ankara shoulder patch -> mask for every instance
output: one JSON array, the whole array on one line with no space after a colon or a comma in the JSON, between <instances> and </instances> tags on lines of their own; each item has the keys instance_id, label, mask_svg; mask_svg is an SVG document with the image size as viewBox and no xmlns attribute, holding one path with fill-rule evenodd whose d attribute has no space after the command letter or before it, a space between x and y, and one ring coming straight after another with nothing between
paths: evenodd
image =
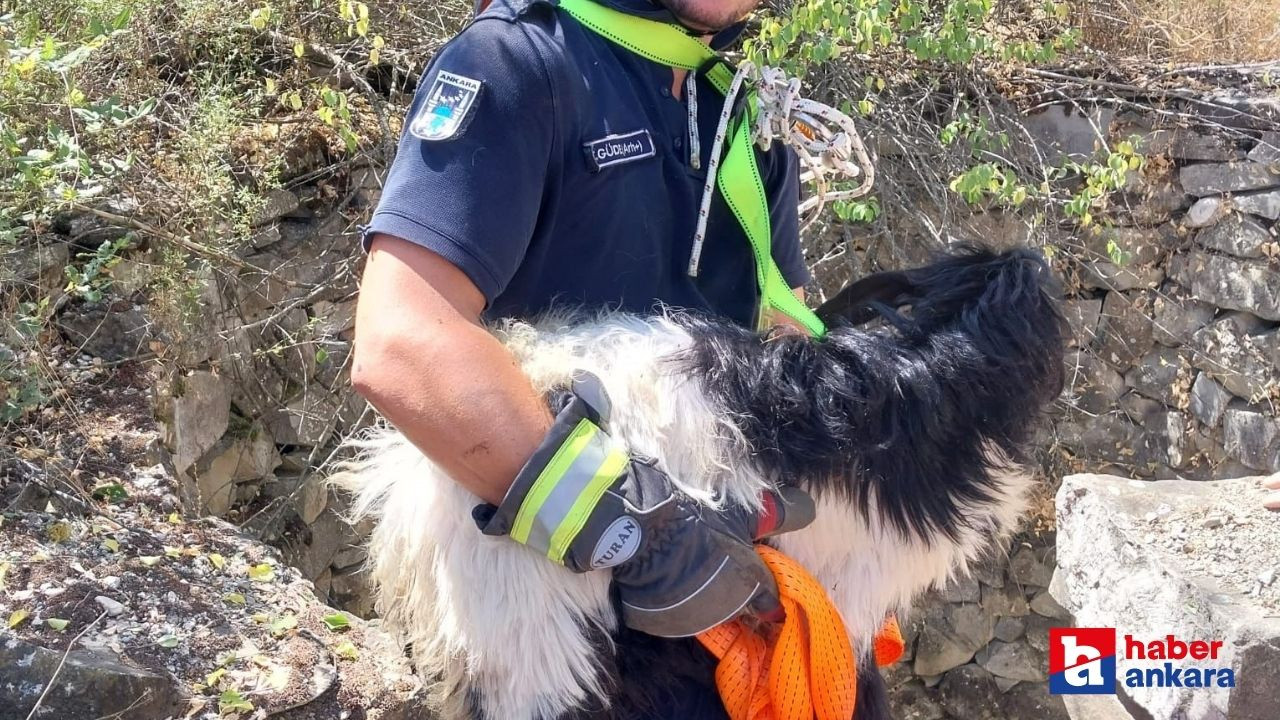
<instances>
[{"instance_id":1,"label":"ankara shoulder patch","mask_svg":"<svg viewBox=\"0 0 1280 720\"><path fill-rule=\"evenodd\" d=\"M455 137L464 130L471 110L482 88L483 82L445 71L439 71L429 91L427 99L410 124L410 133L424 141L441 141Z\"/></svg>"}]
</instances>

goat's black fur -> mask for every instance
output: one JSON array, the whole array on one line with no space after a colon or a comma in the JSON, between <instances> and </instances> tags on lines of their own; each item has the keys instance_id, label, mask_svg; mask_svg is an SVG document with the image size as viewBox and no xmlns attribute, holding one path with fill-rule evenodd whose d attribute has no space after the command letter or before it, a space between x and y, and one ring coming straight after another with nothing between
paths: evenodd
<instances>
[{"instance_id":1,"label":"goat's black fur","mask_svg":"<svg viewBox=\"0 0 1280 720\"><path fill-rule=\"evenodd\" d=\"M1062 389L1064 334L1049 268L1039 253L1025 249L999 253L968 247L926 266L894 274L885 282L861 281L862 291L848 293L826 311L834 326L820 342L797 336L766 337L720 323L690 320L695 343L687 365L744 433L763 471L782 481L800 481L813 493L844 493L866 514L874 497L875 511L901 531L927 540L942 532L953 539L964 524L963 505L992 501L994 449L1012 461L1025 460L1025 449L1044 410ZM865 330L834 318L835 311L862 321L873 307L887 326Z\"/></svg>"}]
</instances>

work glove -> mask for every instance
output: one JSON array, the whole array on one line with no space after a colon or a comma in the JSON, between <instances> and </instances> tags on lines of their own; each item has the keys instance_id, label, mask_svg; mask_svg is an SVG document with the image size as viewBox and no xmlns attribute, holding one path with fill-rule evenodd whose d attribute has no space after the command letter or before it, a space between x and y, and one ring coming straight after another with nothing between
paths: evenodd
<instances>
[{"instance_id":1,"label":"work glove","mask_svg":"<svg viewBox=\"0 0 1280 720\"><path fill-rule=\"evenodd\" d=\"M753 548L753 540L805 527L814 519L811 497L794 487L766 494L762 512L738 508L711 511L682 494L653 460L632 456L608 434L609 402L597 377L583 373L574 378L573 389L552 399L555 422L541 445L519 474L500 505L479 505L473 515L485 535L507 535L577 573L612 568L626 626L661 637L688 637L746 613L775 621L782 613L774 578Z\"/></svg>"}]
</instances>

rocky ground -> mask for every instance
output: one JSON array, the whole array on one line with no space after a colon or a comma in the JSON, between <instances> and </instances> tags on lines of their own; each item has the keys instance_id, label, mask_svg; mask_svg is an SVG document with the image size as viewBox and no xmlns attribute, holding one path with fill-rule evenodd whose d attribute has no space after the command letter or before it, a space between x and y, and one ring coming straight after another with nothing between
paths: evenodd
<instances>
[{"instance_id":1,"label":"rocky ground","mask_svg":"<svg viewBox=\"0 0 1280 720\"><path fill-rule=\"evenodd\" d=\"M137 362L111 366L70 356L55 367L76 407L54 405L4 439L0 567L0 718L186 717L388 718L419 717L418 680L378 626L320 603L312 583L282 561L280 553L220 519L188 519L180 513L176 482L155 451L159 435L146 399L147 371Z\"/></svg>"},{"instance_id":2,"label":"rocky ground","mask_svg":"<svg viewBox=\"0 0 1280 720\"><path fill-rule=\"evenodd\" d=\"M1115 627L1118 633L1153 640L1171 635L1183 640L1220 640L1224 643L1221 657L1193 664L1203 667L1231 667L1237 680L1235 688L1119 687L1119 698L1129 709L1109 707L1106 716L1091 696L1072 707L1072 717L1081 720L1096 718L1175 720L1183 718L1230 718L1234 720L1274 720L1280 684L1280 626L1275 577L1280 571L1280 514L1263 508L1264 490L1258 477L1203 482L1171 481L1144 482L1104 475L1076 475L1065 478L1058 496L1059 530L1053 595L1072 613L1079 627ZM1150 666L1125 656L1122 647L1117 671Z\"/></svg>"},{"instance_id":3,"label":"rocky ground","mask_svg":"<svg viewBox=\"0 0 1280 720\"><path fill-rule=\"evenodd\" d=\"M1214 484L1208 487L1201 504L1162 504L1142 517L1149 530L1145 538L1171 556L1177 558L1188 573L1198 576L1215 578L1225 592L1248 598L1268 615L1280 618L1280 583L1276 582L1280 569L1280 515L1263 507L1262 502L1265 492L1253 483Z\"/></svg>"}]
</instances>

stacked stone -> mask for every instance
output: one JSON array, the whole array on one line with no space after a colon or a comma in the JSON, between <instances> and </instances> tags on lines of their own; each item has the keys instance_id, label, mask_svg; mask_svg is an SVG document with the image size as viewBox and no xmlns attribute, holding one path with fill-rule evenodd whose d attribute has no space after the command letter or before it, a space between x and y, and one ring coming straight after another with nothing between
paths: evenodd
<instances>
[{"instance_id":1,"label":"stacked stone","mask_svg":"<svg viewBox=\"0 0 1280 720\"><path fill-rule=\"evenodd\" d=\"M325 460L337 440L371 418L364 400L351 389L347 372L354 331L357 265L361 256L355 224L362 215L338 212L331 193L315 185L271 191L256 218L244 260L247 265L230 281L207 283L201 337L185 346L168 387L160 388L160 414L174 467L189 492L184 504L206 514L234 517L259 536L282 547L286 560L315 584L318 595L365 617L372 614L371 599L363 581L360 530L345 523L340 499L327 491L314 469ZM372 168L354 168L345 180L357 211L377 204L378 181Z\"/></svg>"},{"instance_id":2,"label":"stacked stone","mask_svg":"<svg viewBox=\"0 0 1280 720\"><path fill-rule=\"evenodd\" d=\"M1048 628L1070 624L1069 616L1047 592L1054 568L1054 550L1048 542L1035 544L1022 544L1007 558L1002 556L983 563L969 576L923 598L903 625L908 650L903 662L887 671L893 705L902 720L996 720L1032 718L1066 718L1061 701L1047 692Z\"/></svg>"},{"instance_id":3,"label":"stacked stone","mask_svg":"<svg viewBox=\"0 0 1280 720\"><path fill-rule=\"evenodd\" d=\"M55 320L66 338L85 355L109 362L158 355L163 376L154 388L157 413L163 429L163 460L178 480L185 512L225 517L283 548L287 560L315 583L318 593L356 612L372 613L360 574L359 532L342 521L340 501L329 494L314 471L340 438L371 418L365 402L350 387L347 370L353 336L359 259L357 224L377 202L380 185L372 167L354 167L321 183L296 182L270 192L253 221L250 237L229 244L239 249L240 269L221 262L217 273L196 270L195 296L183 309L186 327L178 334L158 314L166 310L147 300L150 268L160 262L161 247L132 249L111 271L112 285L100 303L68 302ZM50 245L45 254L30 258L23 274L32 283L49 274L48 292L53 293L72 243ZM68 219L65 233L75 241L112 239L125 232L88 214ZM321 167L291 167L291 174L306 178ZM111 208L119 214L130 215L128 208Z\"/></svg>"},{"instance_id":4,"label":"stacked stone","mask_svg":"<svg viewBox=\"0 0 1280 720\"><path fill-rule=\"evenodd\" d=\"M1166 182L1135 181L1133 202L1114 214L1113 221L1128 222L1082 238L1092 257L1081 264L1084 292L1065 304L1076 344L1068 360L1069 414L1057 427L1057 442L1088 467L1133 477L1204 479L1280 471L1280 424L1274 404L1280 395L1280 257L1276 223L1280 207L1280 133L1265 133L1251 141L1230 140L1218 135L1159 131L1147 135L1142 145L1173 160Z\"/></svg>"},{"instance_id":5,"label":"stacked stone","mask_svg":"<svg viewBox=\"0 0 1280 720\"><path fill-rule=\"evenodd\" d=\"M1139 148L1148 158L1148 170L1136 174L1095 231L1084 230L1061 243L1079 257L1065 307L1071 337L1064 409L1046 442L1064 450L1074 467L1138 478L1182 478L1195 480L1263 474L1280 470L1280 260L1277 221L1280 217L1280 132L1224 135L1208 131L1140 130ZM909 660L889 672L894 704L898 716L923 720L1066 718L1061 700L1046 693L1048 627L1071 625L1071 617L1045 592L1054 569L1053 537L1030 537L1007 558L981 567L973 578L921 599L904 628L909 637ZM1072 137L1108 123L1114 140L1130 137L1136 120L1107 113L1068 126L1041 128L1046 151L1070 154Z\"/></svg>"}]
</instances>

